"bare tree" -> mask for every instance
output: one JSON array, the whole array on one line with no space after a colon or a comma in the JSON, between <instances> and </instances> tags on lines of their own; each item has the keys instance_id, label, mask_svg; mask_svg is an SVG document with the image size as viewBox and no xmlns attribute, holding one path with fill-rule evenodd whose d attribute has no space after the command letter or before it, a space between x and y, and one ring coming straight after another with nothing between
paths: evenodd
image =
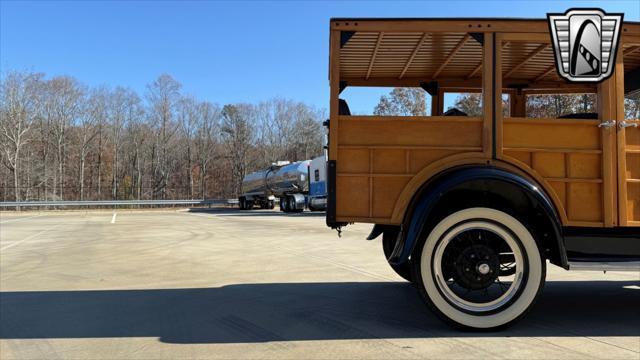
<instances>
[{"instance_id":1,"label":"bare tree","mask_svg":"<svg viewBox=\"0 0 640 360\"><path fill-rule=\"evenodd\" d=\"M454 105L449 107L447 110L454 108L463 112L468 116L478 117L483 115L482 100L482 93L462 93L457 96L454 101ZM509 99L507 95L503 95L502 104L503 116L509 116Z\"/></svg>"},{"instance_id":2,"label":"bare tree","mask_svg":"<svg viewBox=\"0 0 640 360\"><path fill-rule=\"evenodd\" d=\"M191 96L180 98L179 105L178 118L181 131L186 152L184 157L186 174L188 180L189 192L189 196L192 200L194 196L193 158L192 150L193 144L193 140L195 136L197 123L198 123L198 104L196 99Z\"/></svg>"},{"instance_id":3,"label":"bare tree","mask_svg":"<svg viewBox=\"0 0 640 360\"><path fill-rule=\"evenodd\" d=\"M230 104L223 107L180 94L181 85L169 75L162 75L149 84L144 101L133 91L125 88L86 87L71 77L54 77L47 80L42 74L10 73L1 79L0 96L0 161L5 165L0 167L0 199L7 200L78 198L82 199L123 198L144 198L238 196L243 176L249 171L264 167L277 160L298 160L311 158L322 153L322 129L320 123L325 114L303 103L281 98L272 99L258 104ZM102 193L103 187L110 187L109 196Z\"/></svg>"},{"instance_id":4,"label":"bare tree","mask_svg":"<svg viewBox=\"0 0 640 360\"><path fill-rule=\"evenodd\" d=\"M230 163L232 177L231 190L234 196L238 196L241 191L241 184L242 180L246 174L249 160L249 153L254 135L254 126L250 119L251 106L246 104L241 104L237 105L224 105L222 112L222 117L221 132Z\"/></svg>"},{"instance_id":5,"label":"bare tree","mask_svg":"<svg viewBox=\"0 0 640 360\"><path fill-rule=\"evenodd\" d=\"M42 80L42 74L11 72L3 80L0 89L0 134L2 138L1 142L5 166L13 173L14 201L20 201L20 191L21 151L28 142L31 128L34 122L34 118L38 104L37 92Z\"/></svg>"},{"instance_id":6,"label":"bare tree","mask_svg":"<svg viewBox=\"0 0 640 360\"><path fill-rule=\"evenodd\" d=\"M171 169L169 168L168 149L176 129L175 122L175 108L180 94L181 84L167 74L163 74L152 83L147 86L148 92L147 96L150 107L150 111L149 115L156 130L156 141L153 150L152 163L155 163L153 171L154 195L160 192L163 198L166 198L168 181Z\"/></svg>"},{"instance_id":7,"label":"bare tree","mask_svg":"<svg viewBox=\"0 0 640 360\"><path fill-rule=\"evenodd\" d=\"M90 164L89 168L91 173L89 183L93 190L95 182L95 196L101 199L102 189L103 158L105 145L105 129L108 119L108 104L110 96L110 89L101 86L92 90L90 95L87 100L88 104L84 107L88 113L87 115L91 117L90 121L95 132L92 149L94 153L94 164Z\"/></svg>"},{"instance_id":8,"label":"bare tree","mask_svg":"<svg viewBox=\"0 0 640 360\"><path fill-rule=\"evenodd\" d=\"M86 159L92 145L99 133L99 126L104 116L105 108L104 103L105 101L103 92L97 91L92 91L82 112L80 119L79 129L80 133L79 150L79 176L78 183L80 200L84 200L85 190L85 177Z\"/></svg>"},{"instance_id":9,"label":"bare tree","mask_svg":"<svg viewBox=\"0 0 640 360\"><path fill-rule=\"evenodd\" d=\"M64 199L65 171L66 149L67 145L68 129L74 120L79 114L79 104L83 93L77 81L73 78L64 76L65 77L56 77L48 81L49 95L51 99L53 114L53 131L57 153L58 175L59 195L60 199Z\"/></svg>"},{"instance_id":10,"label":"bare tree","mask_svg":"<svg viewBox=\"0 0 640 360\"><path fill-rule=\"evenodd\" d=\"M120 164L121 156L121 147L123 135L122 133L128 123L141 116L142 112L140 104L140 98L132 90L118 87L111 93L109 100L108 114L110 133L110 140L112 148L111 186L111 193L113 200L118 198Z\"/></svg>"},{"instance_id":11,"label":"bare tree","mask_svg":"<svg viewBox=\"0 0 640 360\"><path fill-rule=\"evenodd\" d=\"M636 120L640 119L640 92L636 92L628 95L625 99L624 103L625 111L625 119L630 120Z\"/></svg>"},{"instance_id":12,"label":"bare tree","mask_svg":"<svg viewBox=\"0 0 640 360\"><path fill-rule=\"evenodd\" d=\"M263 159L262 160L260 166L265 166L273 162L280 160L288 159L290 150L288 145L292 142L294 134L294 126L296 114L296 105L293 101L280 98L276 98L258 104L255 108L257 119L257 135Z\"/></svg>"},{"instance_id":13,"label":"bare tree","mask_svg":"<svg viewBox=\"0 0 640 360\"><path fill-rule=\"evenodd\" d=\"M137 105L136 115L132 115L127 122L127 126L126 130L127 134L126 139L127 139L128 151L124 152L129 155L132 168L132 176L134 184L131 189L131 196L141 200L142 196L143 175L144 161L144 147L148 142L147 138L150 133L149 128L145 121L144 109L139 101Z\"/></svg>"},{"instance_id":14,"label":"bare tree","mask_svg":"<svg viewBox=\"0 0 640 360\"><path fill-rule=\"evenodd\" d=\"M291 146L293 146L294 160L303 160L318 156L322 153L323 137L323 132L321 123L324 113L315 110L299 102L296 107L296 118L293 131L295 141L292 141Z\"/></svg>"},{"instance_id":15,"label":"bare tree","mask_svg":"<svg viewBox=\"0 0 640 360\"><path fill-rule=\"evenodd\" d=\"M526 111L528 117L543 118L553 118L563 115L575 113L596 112L596 98L595 94L551 94L549 95L535 95L527 96Z\"/></svg>"},{"instance_id":16,"label":"bare tree","mask_svg":"<svg viewBox=\"0 0 640 360\"><path fill-rule=\"evenodd\" d=\"M206 179L209 163L214 160L215 154L215 148L217 141L215 134L219 127L218 123L221 116L221 111L218 106L207 102L203 102L198 105L198 119L197 130L195 139L195 143L200 171L200 193L203 200L206 196Z\"/></svg>"},{"instance_id":17,"label":"bare tree","mask_svg":"<svg viewBox=\"0 0 640 360\"><path fill-rule=\"evenodd\" d=\"M425 91L420 88L396 87L387 95L382 95L374 110L374 115L386 115L391 116L395 115L410 116L422 116L426 115L426 100Z\"/></svg>"}]
</instances>

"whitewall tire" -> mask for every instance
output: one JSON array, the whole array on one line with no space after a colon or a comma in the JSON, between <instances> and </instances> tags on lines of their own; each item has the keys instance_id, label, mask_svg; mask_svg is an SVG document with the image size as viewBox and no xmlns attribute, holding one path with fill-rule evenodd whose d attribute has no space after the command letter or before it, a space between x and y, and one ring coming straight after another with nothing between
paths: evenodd
<instances>
[{"instance_id":1,"label":"whitewall tire","mask_svg":"<svg viewBox=\"0 0 640 360\"><path fill-rule=\"evenodd\" d=\"M436 224L415 250L412 260L414 268L414 279L424 300L441 317L457 326L475 329L493 329L507 326L522 317L530 308L540 294L545 280L546 264L530 231L517 219L504 212L489 208L468 208L448 215Z\"/></svg>"}]
</instances>

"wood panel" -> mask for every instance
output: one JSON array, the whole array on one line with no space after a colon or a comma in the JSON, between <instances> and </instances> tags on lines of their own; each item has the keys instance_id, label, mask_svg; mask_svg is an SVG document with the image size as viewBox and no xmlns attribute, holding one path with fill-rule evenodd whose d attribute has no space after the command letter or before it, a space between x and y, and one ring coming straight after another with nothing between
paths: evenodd
<instances>
[{"instance_id":1,"label":"wood panel","mask_svg":"<svg viewBox=\"0 0 640 360\"><path fill-rule=\"evenodd\" d=\"M399 219L391 219L400 195L410 181L425 168L445 158L458 154L482 152L483 119L472 117L443 117L359 116L339 116L339 123L337 177L337 205L336 212L338 221L353 221L383 223L393 223Z\"/></svg>"},{"instance_id":2,"label":"wood panel","mask_svg":"<svg viewBox=\"0 0 640 360\"><path fill-rule=\"evenodd\" d=\"M604 226L609 227L618 225L618 201L616 139L616 125L612 128L603 127L601 133L602 139L603 159L602 163L603 173L603 196ZM604 122L616 119L618 110L616 106L617 101L615 76L602 82L597 85L597 107L598 117L601 122Z\"/></svg>"},{"instance_id":3,"label":"wood panel","mask_svg":"<svg viewBox=\"0 0 640 360\"><path fill-rule=\"evenodd\" d=\"M516 163L527 171L534 174L546 183L541 184L549 191L554 192L551 196L557 198L561 204L556 204L563 218L567 219L567 225L603 226L605 221L603 201L604 182L603 175L603 155L602 130L598 127L599 121L587 120L518 118L505 118L503 122L503 139L502 143L504 159Z\"/></svg>"},{"instance_id":4,"label":"wood panel","mask_svg":"<svg viewBox=\"0 0 640 360\"><path fill-rule=\"evenodd\" d=\"M330 69L329 73L330 77L330 114L328 150L328 156L329 160L337 160L337 146L338 126L337 121L339 109L340 80L340 31L332 30L330 37Z\"/></svg>"},{"instance_id":5,"label":"wood panel","mask_svg":"<svg viewBox=\"0 0 640 360\"><path fill-rule=\"evenodd\" d=\"M501 108L501 90L528 86L525 93L558 93L596 90L588 85L567 83L555 74L546 21L480 21L408 20L388 21L333 19L332 23L330 73L331 88L330 159L337 160L337 220L385 223L398 223L411 191L435 171L468 155L470 159L486 161L492 155L491 141L495 131L495 158L508 161L533 176L550 195L561 213L563 224L579 226L614 226L618 223L636 225L640 223L640 180L637 169L640 150L637 129L628 128L624 131L597 128L601 121L620 118L622 71L617 70L615 78L597 86L599 120L502 118L502 113L492 114L492 107ZM357 116L345 117L336 115L340 83L350 86L414 86L437 78L442 89L483 88L484 118L450 117L377 117ZM623 35L627 41L639 41L640 25L624 23ZM635 66L640 63L639 52L625 45L625 54L617 58ZM514 102L514 115L523 116L524 96ZM484 48L469 36L469 32L481 32L485 34ZM348 43L340 44L340 31L355 31ZM433 98L437 115L442 107L442 95ZM499 58L493 58L493 43Z\"/></svg>"},{"instance_id":6,"label":"wood panel","mask_svg":"<svg viewBox=\"0 0 640 360\"><path fill-rule=\"evenodd\" d=\"M639 127L629 127L618 130L618 164L619 170L618 174L619 198L619 207L620 225L625 226L640 226L640 119L625 120L630 123L637 123Z\"/></svg>"},{"instance_id":7,"label":"wood panel","mask_svg":"<svg viewBox=\"0 0 640 360\"><path fill-rule=\"evenodd\" d=\"M638 124L638 127L617 128L617 143L618 209L619 225L624 226L640 226L640 119L627 119L624 98L624 77L628 72L640 69L640 38L625 36L616 59L615 77L616 105L616 119L619 123L623 121Z\"/></svg>"}]
</instances>

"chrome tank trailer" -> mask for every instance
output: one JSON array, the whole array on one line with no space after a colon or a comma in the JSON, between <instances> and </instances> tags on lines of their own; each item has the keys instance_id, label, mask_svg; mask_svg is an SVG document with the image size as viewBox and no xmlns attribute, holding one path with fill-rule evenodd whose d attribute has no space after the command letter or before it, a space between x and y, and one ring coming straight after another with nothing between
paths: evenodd
<instances>
[{"instance_id":1,"label":"chrome tank trailer","mask_svg":"<svg viewBox=\"0 0 640 360\"><path fill-rule=\"evenodd\" d=\"M275 165L266 170L254 172L247 175L243 178L242 189L243 195L265 193L279 197L287 193L308 192L308 168L311 160L297 162L282 166Z\"/></svg>"},{"instance_id":2,"label":"chrome tank trailer","mask_svg":"<svg viewBox=\"0 0 640 360\"><path fill-rule=\"evenodd\" d=\"M244 177L242 185L242 194L239 199L240 209L251 209L254 205L258 205L262 208L275 208L275 197L286 200L286 205L281 204L281 208L290 208L290 211L296 211L300 206L304 209L304 195L309 191L308 170L311 160L305 160L292 163L276 164L265 170L251 173Z\"/></svg>"}]
</instances>

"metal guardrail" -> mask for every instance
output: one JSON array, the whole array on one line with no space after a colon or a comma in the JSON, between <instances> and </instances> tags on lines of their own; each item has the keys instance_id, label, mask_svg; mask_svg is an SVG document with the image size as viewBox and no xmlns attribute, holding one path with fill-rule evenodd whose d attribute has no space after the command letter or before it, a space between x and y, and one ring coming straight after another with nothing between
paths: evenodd
<instances>
[{"instance_id":1,"label":"metal guardrail","mask_svg":"<svg viewBox=\"0 0 640 360\"><path fill-rule=\"evenodd\" d=\"M162 205L230 205L239 203L237 199L207 199L203 200L109 200L87 201L34 201L12 202L0 202L0 207L44 207L87 206L116 206L139 205L155 206Z\"/></svg>"}]
</instances>

